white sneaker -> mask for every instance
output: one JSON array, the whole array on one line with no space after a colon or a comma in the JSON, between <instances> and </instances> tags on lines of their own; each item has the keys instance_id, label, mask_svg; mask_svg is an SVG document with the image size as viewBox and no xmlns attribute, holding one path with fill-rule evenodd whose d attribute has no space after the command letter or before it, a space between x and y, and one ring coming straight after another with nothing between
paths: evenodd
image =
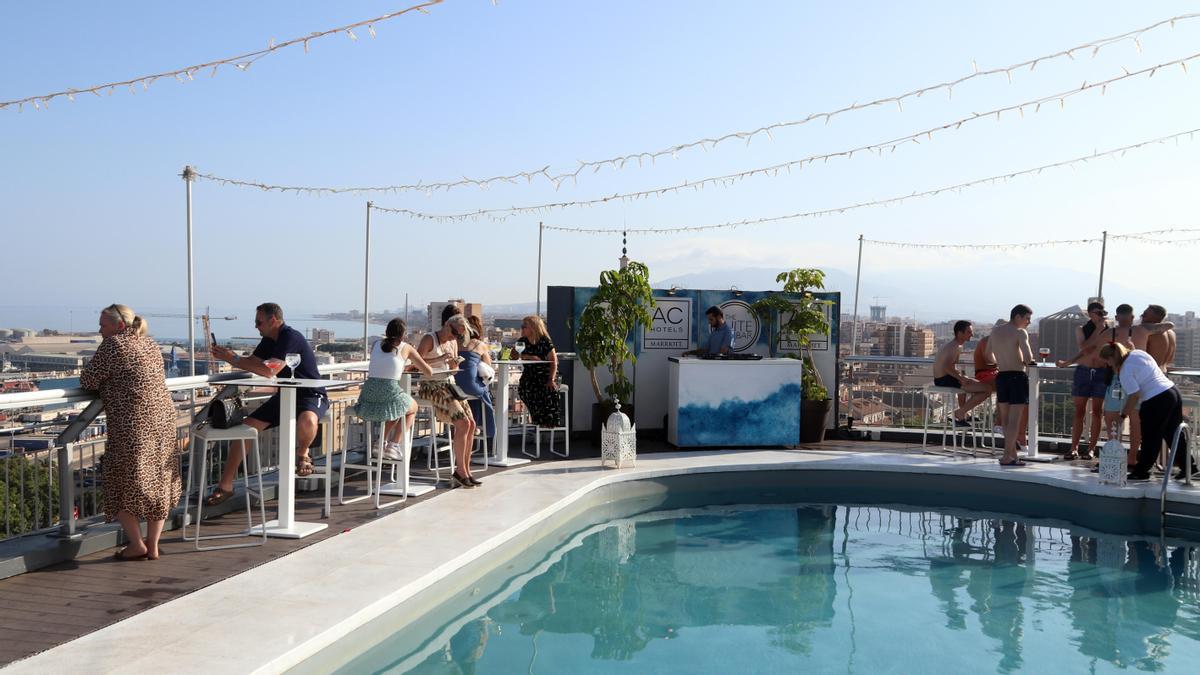
<instances>
[{"instance_id":1,"label":"white sneaker","mask_svg":"<svg viewBox=\"0 0 1200 675\"><path fill-rule=\"evenodd\" d=\"M387 460L403 460L403 448L399 443L389 442L385 444L383 452L383 458Z\"/></svg>"}]
</instances>

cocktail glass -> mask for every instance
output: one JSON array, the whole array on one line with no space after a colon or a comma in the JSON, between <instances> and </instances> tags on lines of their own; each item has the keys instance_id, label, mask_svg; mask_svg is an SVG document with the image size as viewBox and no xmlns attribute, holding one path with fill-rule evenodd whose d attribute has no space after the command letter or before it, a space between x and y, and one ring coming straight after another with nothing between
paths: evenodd
<instances>
[{"instance_id":1,"label":"cocktail glass","mask_svg":"<svg viewBox=\"0 0 1200 675\"><path fill-rule=\"evenodd\" d=\"M1040 359L1042 363L1048 363L1051 350L1047 347L1041 347L1038 351Z\"/></svg>"},{"instance_id":2,"label":"cocktail glass","mask_svg":"<svg viewBox=\"0 0 1200 675\"><path fill-rule=\"evenodd\" d=\"M271 370L271 378L273 379L277 378L278 374L286 364L283 360L275 358L270 358L264 361L264 365Z\"/></svg>"}]
</instances>

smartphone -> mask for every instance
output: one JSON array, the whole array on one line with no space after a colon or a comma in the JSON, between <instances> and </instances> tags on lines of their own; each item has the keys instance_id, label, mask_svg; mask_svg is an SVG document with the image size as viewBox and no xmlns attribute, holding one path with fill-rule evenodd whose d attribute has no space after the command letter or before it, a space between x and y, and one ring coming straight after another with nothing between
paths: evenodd
<instances>
[{"instance_id":1,"label":"smartphone","mask_svg":"<svg viewBox=\"0 0 1200 675\"><path fill-rule=\"evenodd\" d=\"M210 336L211 342L214 346L215 345L217 344L217 340L215 336L215 333L210 332Z\"/></svg>"}]
</instances>

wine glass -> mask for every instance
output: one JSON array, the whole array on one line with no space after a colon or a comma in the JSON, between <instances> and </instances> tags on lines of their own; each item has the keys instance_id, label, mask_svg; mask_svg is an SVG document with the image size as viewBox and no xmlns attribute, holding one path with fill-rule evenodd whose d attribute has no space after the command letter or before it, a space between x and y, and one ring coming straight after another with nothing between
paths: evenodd
<instances>
[{"instance_id":1,"label":"wine glass","mask_svg":"<svg viewBox=\"0 0 1200 675\"><path fill-rule=\"evenodd\" d=\"M525 343L523 339L518 339L514 344L513 348L517 353L518 357L517 360L522 360L522 355L526 347Z\"/></svg>"},{"instance_id":2,"label":"wine glass","mask_svg":"<svg viewBox=\"0 0 1200 675\"><path fill-rule=\"evenodd\" d=\"M1048 363L1051 350L1047 347L1040 347L1038 351L1040 359L1042 363Z\"/></svg>"},{"instance_id":3,"label":"wine glass","mask_svg":"<svg viewBox=\"0 0 1200 675\"><path fill-rule=\"evenodd\" d=\"M296 378L295 368L301 363L301 355L298 353L287 353L285 356L285 364L289 367L292 379Z\"/></svg>"}]
</instances>

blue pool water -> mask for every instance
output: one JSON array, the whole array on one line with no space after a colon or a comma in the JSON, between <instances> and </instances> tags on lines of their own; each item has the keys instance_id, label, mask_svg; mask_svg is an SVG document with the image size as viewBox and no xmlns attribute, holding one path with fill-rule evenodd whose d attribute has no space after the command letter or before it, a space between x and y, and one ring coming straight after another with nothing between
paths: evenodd
<instances>
[{"instance_id":1,"label":"blue pool water","mask_svg":"<svg viewBox=\"0 0 1200 675\"><path fill-rule=\"evenodd\" d=\"M986 515L847 506L793 505L719 507L653 512L616 520L573 533L529 565L509 565L508 579L491 590L472 588L433 619L410 625L342 667L342 672L483 673L940 673L991 672L1071 673L1120 671L1200 672L1200 568L1196 548L1178 543L1086 533Z\"/></svg>"}]
</instances>

